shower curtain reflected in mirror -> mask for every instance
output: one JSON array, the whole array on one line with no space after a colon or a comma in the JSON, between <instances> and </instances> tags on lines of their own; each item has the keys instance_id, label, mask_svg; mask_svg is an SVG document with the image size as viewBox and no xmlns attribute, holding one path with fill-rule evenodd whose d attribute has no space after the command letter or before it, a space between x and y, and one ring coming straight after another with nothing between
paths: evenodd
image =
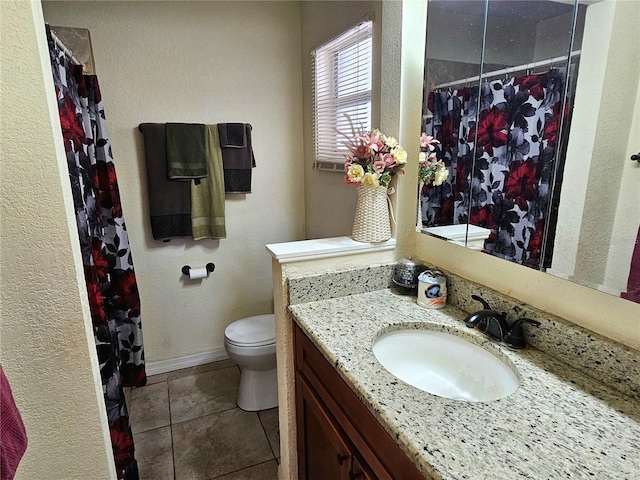
<instances>
[{"instance_id":1,"label":"shower curtain reflected in mirror","mask_svg":"<svg viewBox=\"0 0 640 480\"><path fill-rule=\"evenodd\" d=\"M47 31L51 63L68 166L89 303L117 476L129 480L138 480L138 474L131 429L122 386L143 386L146 382L140 313L140 302L125 223L120 202L119 192L99 86L95 75L83 75L81 66L73 65L57 47L47 25Z\"/></svg>"},{"instance_id":2,"label":"shower curtain reflected in mirror","mask_svg":"<svg viewBox=\"0 0 640 480\"><path fill-rule=\"evenodd\" d=\"M520 76L485 82L478 86L431 92L428 98L429 114L433 116L427 124L427 133L440 141L438 157L445 161L450 176L442 186L424 186L420 194L422 228L467 223L491 229L491 233L484 243L483 252L537 269L541 267L541 254L547 218L564 87L564 69L554 68L545 73Z\"/></svg>"}]
</instances>

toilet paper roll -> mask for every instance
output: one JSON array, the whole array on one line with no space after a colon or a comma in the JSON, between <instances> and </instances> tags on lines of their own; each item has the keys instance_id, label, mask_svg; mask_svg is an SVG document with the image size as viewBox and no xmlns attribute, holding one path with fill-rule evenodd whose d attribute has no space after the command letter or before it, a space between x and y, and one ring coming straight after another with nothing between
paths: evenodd
<instances>
[{"instance_id":1,"label":"toilet paper roll","mask_svg":"<svg viewBox=\"0 0 640 480\"><path fill-rule=\"evenodd\" d=\"M205 278L208 276L208 272L206 267L201 267L195 268L191 267L189 271L189 278L192 279L200 279Z\"/></svg>"}]
</instances>

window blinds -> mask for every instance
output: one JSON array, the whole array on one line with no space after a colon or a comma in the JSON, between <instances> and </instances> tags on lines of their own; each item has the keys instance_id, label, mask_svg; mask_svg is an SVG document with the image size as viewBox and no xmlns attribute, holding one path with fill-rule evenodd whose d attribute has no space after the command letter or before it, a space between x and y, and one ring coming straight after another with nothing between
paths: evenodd
<instances>
[{"instance_id":1,"label":"window blinds","mask_svg":"<svg viewBox=\"0 0 640 480\"><path fill-rule=\"evenodd\" d=\"M313 59L312 65L314 110L313 115L315 168L337 170L344 164L348 150L344 145L345 138L335 130L352 137L351 124L345 114L349 116L354 126L367 131L371 129L372 52L372 21L368 20L361 23L321 46L311 52Z\"/></svg>"}]
</instances>

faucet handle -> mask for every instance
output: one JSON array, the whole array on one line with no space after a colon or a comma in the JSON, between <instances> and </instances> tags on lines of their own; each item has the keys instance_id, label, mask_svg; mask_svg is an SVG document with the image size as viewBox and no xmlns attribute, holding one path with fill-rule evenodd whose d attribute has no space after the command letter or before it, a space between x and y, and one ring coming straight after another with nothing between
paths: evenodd
<instances>
[{"instance_id":1,"label":"faucet handle","mask_svg":"<svg viewBox=\"0 0 640 480\"><path fill-rule=\"evenodd\" d=\"M510 330L504 338L504 342L510 346L514 348L525 348L526 344L524 334L523 324L526 323L536 327L540 325L540 322L531 319L525 318L520 318L511 325Z\"/></svg>"},{"instance_id":2,"label":"faucet handle","mask_svg":"<svg viewBox=\"0 0 640 480\"><path fill-rule=\"evenodd\" d=\"M477 295L471 295L471 298L481 303L483 306L485 310L492 310L490 306L487 301L486 301L481 297Z\"/></svg>"}]
</instances>

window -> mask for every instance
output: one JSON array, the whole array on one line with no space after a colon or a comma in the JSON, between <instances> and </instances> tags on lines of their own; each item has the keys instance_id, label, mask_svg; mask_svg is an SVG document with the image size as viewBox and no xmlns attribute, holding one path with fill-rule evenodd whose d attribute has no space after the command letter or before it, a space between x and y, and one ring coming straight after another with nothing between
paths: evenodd
<instances>
[{"instance_id":1,"label":"window","mask_svg":"<svg viewBox=\"0 0 640 480\"><path fill-rule=\"evenodd\" d=\"M351 137L351 125L346 115L351 119L353 125L367 130L371 130L372 64L372 21L368 20L361 23L321 46L311 52L313 59L312 65L314 109L313 113L315 169L324 169L337 170L345 161L344 155L349 152L342 142L346 140L338 131Z\"/></svg>"}]
</instances>

